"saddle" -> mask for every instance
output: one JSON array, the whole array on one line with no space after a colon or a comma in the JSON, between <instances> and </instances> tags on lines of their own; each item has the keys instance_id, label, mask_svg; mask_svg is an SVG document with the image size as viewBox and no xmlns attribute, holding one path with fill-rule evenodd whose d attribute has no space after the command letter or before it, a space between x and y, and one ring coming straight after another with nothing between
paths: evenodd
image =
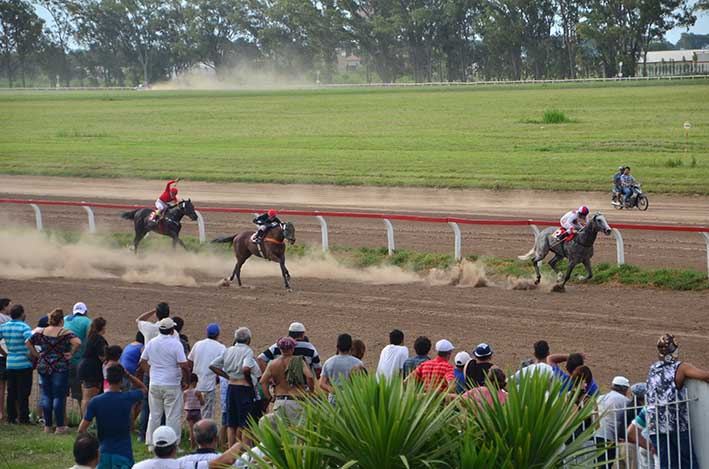
<instances>
[{"instance_id":1,"label":"saddle","mask_svg":"<svg viewBox=\"0 0 709 469\"><path fill-rule=\"evenodd\" d=\"M558 239L560 242L565 243L569 242L574 239L577 233L576 231L569 232L562 227L558 228L553 234L554 238Z\"/></svg>"}]
</instances>

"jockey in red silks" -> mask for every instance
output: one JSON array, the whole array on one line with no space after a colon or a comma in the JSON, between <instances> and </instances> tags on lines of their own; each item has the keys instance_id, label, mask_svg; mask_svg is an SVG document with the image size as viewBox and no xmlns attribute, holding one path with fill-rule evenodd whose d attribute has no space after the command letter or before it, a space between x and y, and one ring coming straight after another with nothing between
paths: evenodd
<instances>
[{"instance_id":1,"label":"jockey in red silks","mask_svg":"<svg viewBox=\"0 0 709 469\"><path fill-rule=\"evenodd\" d=\"M557 237L557 239L562 240L566 239L584 227L587 222L587 217L590 211L587 205L581 205L578 210L572 210L568 212L561 218L560 223L563 229Z\"/></svg>"},{"instance_id":2,"label":"jockey in red silks","mask_svg":"<svg viewBox=\"0 0 709 469\"><path fill-rule=\"evenodd\" d=\"M165 210L171 205L175 205L178 201L177 197L178 193L178 188L173 186L177 184L180 180L180 178L168 181L164 190L155 203L156 209L155 215L153 219L156 220L160 219L164 214Z\"/></svg>"},{"instance_id":3,"label":"jockey in red silks","mask_svg":"<svg viewBox=\"0 0 709 469\"><path fill-rule=\"evenodd\" d=\"M251 239L253 243L261 243L267 231L271 228L279 226L282 222L278 219L276 210L271 209L267 212L262 214L253 219L253 223L259 226L258 230L254 234Z\"/></svg>"}]
</instances>

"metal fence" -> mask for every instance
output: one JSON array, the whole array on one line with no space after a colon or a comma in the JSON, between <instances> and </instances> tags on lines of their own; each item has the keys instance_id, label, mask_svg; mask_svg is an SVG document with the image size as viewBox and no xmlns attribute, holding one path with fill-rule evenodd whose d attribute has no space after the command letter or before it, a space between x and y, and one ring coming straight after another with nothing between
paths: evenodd
<instances>
[{"instance_id":1,"label":"metal fence","mask_svg":"<svg viewBox=\"0 0 709 469\"><path fill-rule=\"evenodd\" d=\"M320 211L281 210L282 215L315 217L320 224L322 248L326 253L329 249L329 239L327 218L344 218L377 219L382 220L387 233L387 247L389 255L394 254L396 247L393 221L448 224L454 235L454 258L458 261L462 260L462 237L460 225L525 226L529 227L535 237L540 233L539 227L558 226L558 222L539 220L507 220L473 219L454 217L432 217L375 213ZM81 207L86 213L88 221L88 231L92 234L97 232L93 208L112 209L134 209L147 207L143 205L135 205L83 202L58 201L23 199L6 199L0 199L0 204L18 204L30 206L34 210L36 230L42 231L44 227L40 206L72 206ZM702 235L706 245L707 273L709 277L709 227L697 226L632 224L614 224L612 231L616 244L616 260L618 265L625 265L625 250L623 237L620 230L636 230L696 233ZM256 214L265 211L261 209L255 209L203 207L196 211L198 218L198 234L201 244L207 241L205 213L223 213Z\"/></svg>"}]
</instances>

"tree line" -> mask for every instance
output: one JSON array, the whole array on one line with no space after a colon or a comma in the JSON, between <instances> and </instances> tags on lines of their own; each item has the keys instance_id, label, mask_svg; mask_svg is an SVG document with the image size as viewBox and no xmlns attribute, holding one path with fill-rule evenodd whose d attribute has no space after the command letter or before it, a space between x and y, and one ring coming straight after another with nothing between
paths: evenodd
<instances>
[{"instance_id":1,"label":"tree line","mask_svg":"<svg viewBox=\"0 0 709 469\"><path fill-rule=\"evenodd\" d=\"M212 69L218 75L240 65L281 74L315 77L326 83L337 79L339 54L359 55L368 80L391 82L404 79L420 82L433 81L507 80L636 75L643 53L662 44L665 33L676 26L691 26L697 18L689 0L191 0L38 0L0 0L0 49L2 73L10 87L40 82L54 86L85 85L144 85L169 78L198 65Z\"/></svg>"}]
</instances>

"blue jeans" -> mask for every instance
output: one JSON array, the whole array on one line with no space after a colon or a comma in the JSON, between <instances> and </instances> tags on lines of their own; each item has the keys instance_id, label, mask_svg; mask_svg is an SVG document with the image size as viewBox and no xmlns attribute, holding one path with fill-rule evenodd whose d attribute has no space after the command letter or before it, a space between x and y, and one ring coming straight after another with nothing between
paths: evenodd
<instances>
[{"instance_id":1,"label":"blue jeans","mask_svg":"<svg viewBox=\"0 0 709 469\"><path fill-rule=\"evenodd\" d=\"M62 427L65 426L65 416L66 398L68 391L68 370L61 372L55 372L51 374L41 374L41 405L45 422L45 426L49 427L53 426L53 416L56 416L56 426Z\"/></svg>"},{"instance_id":2,"label":"blue jeans","mask_svg":"<svg viewBox=\"0 0 709 469\"><path fill-rule=\"evenodd\" d=\"M629 196L633 194L633 189L630 187L624 186L623 188L622 186L623 201L625 202Z\"/></svg>"},{"instance_id":3,"label":"blue jeans","mask_svg":"<svg viewBox=\"0 0 709 469\"><path fill-rule=\"evenodd\" d=\"M650 436L652 444L655 448L661 469L679 468L681 463L681 468L692 469L698 469L699 467L696 456L691 448L690 443L689 432L672 432L668 433L652 434ZM690 466L690 455L691 454L692 463Z\"/></svg>"}]
</instances>

